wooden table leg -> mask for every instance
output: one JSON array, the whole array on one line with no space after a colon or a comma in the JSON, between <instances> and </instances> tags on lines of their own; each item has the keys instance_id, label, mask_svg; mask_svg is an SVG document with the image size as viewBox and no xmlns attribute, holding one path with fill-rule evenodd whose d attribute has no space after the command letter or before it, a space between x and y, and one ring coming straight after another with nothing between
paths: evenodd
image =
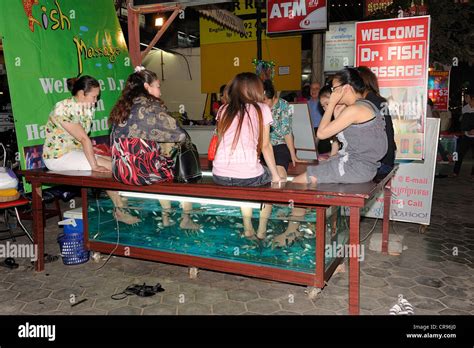
<instances>
[{"instance_id":1,"label":"wooden table leg","mask_svg":"<svg viewBox=\"0 0 474 348\"><path fill-rule=\"evenodd\" d=\"M44 270L44 228L43 211L42 188L41 183L36 182L32 182L32 207L34 243L37 247L37 259L35 263L35 270L39 272Z\"/></svg>"},{"instance_id":2,"label":"wooden table leg","mask_svg":"<svg viewBox=\"0 0 474 348\"><path fill-rule=\"evenodd\" d=\"M358 315L360 310L360 277L359 258L356 252L349 256L349 314L354 315ZM358 250L360 242L360 208L356 207L350 207L350 221L349 242L350 246L349 250Z\"/></svg>"},{"instance_id":3,"label":"wooden table leg","mask_svg":"<svg viewBox=\"0 0 474 348\"><path fill-rule=\"evenodd\" d=\"M385 187L384 190L384 205L383 220L382 241L382 245L381 252L387 254L388 252L389 236L390 216L391 194L392 196L391 189L391 181L389 181Z\"/></svg>"},{"instance_id":4,"label":"wooden table leg","mask_svg":"<svg viewBox=\"0 0 474 348\"><path fill-rule=\"evenodd\" d=\"M326 208L322 207L317 207L316 210L317 217L316 218L316 246L315 250L316 254L315 256L316 264L316 277L322 289L324 285L325 265L325 250L326 242L325 244L326 221Z\"/></svg>"}]
</instances>

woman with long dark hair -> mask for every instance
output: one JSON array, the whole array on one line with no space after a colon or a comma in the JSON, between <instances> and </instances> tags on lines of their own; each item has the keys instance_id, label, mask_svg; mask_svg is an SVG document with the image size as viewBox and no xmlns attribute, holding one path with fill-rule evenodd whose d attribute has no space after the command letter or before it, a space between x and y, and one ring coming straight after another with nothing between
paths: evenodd
<instances>
[{"instance_id":1,"label":"woman with long dark hair","mask_svg":"<svg viewBox=\"0 0 474 348\"><path fill-rule=\"evenodd\" d=\"M171 156L177 143L184 141L186 137L185 131L180 127L172 116L168 114L161 100L160 81L154 72L139 66L135 68L135 72L129 76L122 94L110 113L109 121L112 126L111 136L112 156L112 172L115 179L128 185L148 185L154 183L174 180L173 172L174 162ZM201 227L192 221L189 215L192 207L191 203L187 202L182 204L183 208L183 214L180 227L184 229L197 229ZM166 200L160 200L163 210L163 226L170 226L169 214L171 207L171 202Z\"/></svg>"},{"instance_id":2,"label":"woman with long dark hair","mask_svg":"<svg viewBox=\"0 0 474 348\"><path fill-rule=\"evenodd\" d=\"M58 102L50 115L45 129L46 137L43 147L43 160L47 168L54 171L83 170L90 170L100 172L110 172L112 167L110 157L99 156L94 154L92 142L88 135L90 131L95 111L95 105L100 94L100 86L98 81L93 77L85 75L79 78L72 78L67 80L68 87L73 97ZM116 209L114 213L117 220L128 224L137 223L139 219L129 214L124 208L124 203L116 191L106 191L112 200Z\"/></svg>"},{"instance_id":3,"label":"woman with long dark hair","mask_svg":"<svg viewBox=\"0 0 474 348\"><path fill-rule=\"evenodd\" d=\"M332 81L332 91L322 119L318 128L317 135L319 139L328 139L335 135L342 144L342 149L335 155L315 166L308 166L307 171L293 179L293 183L315 184L328 183L361 183L371 181L375 176L380 165L380 161L387 152L387 138L385 130L385 121L379 109L371 102L363 99L366 89L364 82L356 69L352 68L346 68L336 73ZM292 221L285 232L274 239L274 244L281 246L288 244L301 237L302 233L298 230L299 222ZM305 210L301 208L295 208L291 216L297 220L305 215Z\"/></svg>"},{"instance_id":4,"label":"woman with long dark hair","mask_svg":"<svg viewBox=\"0 0 474 348\"><path fill-rule=\"evenodd\" d=\"M337 155L318 165L308 167L306 172L296 177L292 182L299 183L361 183L370 181L374 178L380 165L380 161L387 152L387 136L385 130L385 121L379 109L371 102L363 98L366 88L364 82L355 68L346 68L336 73L332 82L332 91L331 96L318 130L318 138L326 139L335 135L342 144L342 148ZM336 119L331 121L332 114Z\"/></svg>"},{"instance_id":5,"label":"woman with long dark hair","mask_svg":"<svg viewBox=\"0 0 474 348\"><path fill-rule=\"evenodd\" d=\"M217 119L217 132L219 139L218 145L213 165L213 179L217 184L229 186L259 186L274 182L279 183L281 179L277 170L270 140L270 125L272 121L271 109L264 102L264 90L262 81L254 73L240 73L228 84L225 90L225 96L226 103L219 109ZM267 222L271 212L271 205L265 204L261 210L259 226L257 235L252 225L252 208L241 207L243 216L245 237L252 239L256 237L260 239L265 238ZM267 166L263 166L260 162L260 154L263 154Z\"/></svg>"},{"instance_id":6,"label":"woman with long dark hair","mask_svg":"<svg viewBox=\"0 0 474 348\"><path fill-rule=\"evenodd\" d=\"M387 137L388 145L387 153L385 155L381 160L381 165L378 169L377 174L385 176L387 174L393 169L395 160L396 150L396 144L394 138L394 131L392 119L389 110L389 106L387 100L381 96L378 83L377 76L373 73L371 69L365 66L359 66L357 69L366 87L366 90L363 96L365 99L373 103L382 113L384 117L386 126L385 127Z\"/></svg>"}]
</instances>

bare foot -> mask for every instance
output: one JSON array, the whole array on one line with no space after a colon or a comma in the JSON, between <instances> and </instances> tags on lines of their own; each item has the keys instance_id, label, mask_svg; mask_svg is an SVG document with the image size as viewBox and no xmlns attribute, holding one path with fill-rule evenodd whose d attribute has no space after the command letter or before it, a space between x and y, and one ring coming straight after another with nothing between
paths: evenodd
<instances>
[{"instance_id":1,"label":"bare foot","mask_svg":"<svg viewBox=\"0 0 474 348\"><path fill-rule=\"evenodd\" d=\"M290 223L286 231L283 233L274 238L272 242L272 248L278 247L282 247L291 245L294 241L304 236L302 232L298 230L299 223L290 222Z\"/></svg>"},{"instance_id":2,"label":"bare foot","mask_svg":"<svg viewBox=\"0 0 474 348\"><path fill-rule=\"evenodd\" d=\"M133 224L141 222L141 220L137 217L130 214L122 209L118 208L115 211L114 215L117 221L122 222L126 224L133 225Z\"/></svg>"},{"instance_id":3,"label":"bare foot","mask_svg":"<svg viewBox=\"0 0 474 348\"><path fill-rule=\"evenodd\" d=\"M168 227L171 226L170 215L169 211L162 210L162 222L164 227Z\"/></svg>"},{"instance_id":4,"label":"bare foot","mask_svg":"<svg viewBox=\"0 0 474 348\"><path fill-rule=\"evenodd\" d=\"M266 238L267 234L267 233L266 229L261 231L260 228L257 232L256 237L261 240L264 240Z\"/></svg>"},{"instance_id":5,"label":"bare foot","mask_svg":"<svg viewBox=\"0 0 474 348\"><path fill-rule=\"evenodd\" d=\"M244 237L248 239L253 241L256 240L257 240L257 235L256 237L255 230L253 229L249 230L245 230L244 233Z\"/></svg>"},{"instance_id":6,"label":"bare foot","mask_svg":"<svg viewBox=\"0 0 474 348\"><path fill-rule=\"evenodd\" d=\"M183 213L182 218L180 225L180 228L186 230L199 230L201 227L201 225L197 224L191 219L189 214L187 213Z\"/></svg>"},{"instance_id":7,"label":"bare foot","mask_svg":"<svg viewBox=\"0 0 474 348\"><path fill-rule=\"evenodd\" d=\"M272 242L272 248L279 247L289 246L292 244L298 239L302 237L302 233L298 231L294 232L285 232L282 234L274 238Z\"/></svg>"}]
</instances>

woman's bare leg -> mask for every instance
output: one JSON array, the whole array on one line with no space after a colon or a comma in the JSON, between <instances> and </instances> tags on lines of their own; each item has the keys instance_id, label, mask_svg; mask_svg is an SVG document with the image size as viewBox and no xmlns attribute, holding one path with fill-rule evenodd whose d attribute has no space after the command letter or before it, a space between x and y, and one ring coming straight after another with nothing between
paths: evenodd
<instances>
[{"instance_id":1,"label":"woman's bare leg","mask_svg":"<svg viewBox=\"0 0 474 348\"><path fill-rule=\"evenodd\" d=\"M241 210L243 219L244 229L244 233L245 237L250 238L255 238L255 231L252 222L253 209L249 207L241 207Z\"/></svg>"},{"instance_id":2,"label":"woman's bare leg","mask_svg":"<svg viewBox=\"0 0 474 348\"><path fill-rule=\"evenodd\" d=\"M191 219L190 215L192 208L192 202L182 202L181 206L183 210L182 215L182 219L180 224L180 228L182 229L193 230L199 230L201 227L201 225L197 224Z\"/></svg>"},{"instance_id":3,"label":"woman's bare leg","mask_svg":"<svg viewBox=\"0 0 474 348\"><path fill-rule=\"evenodd\" d=\"M163 226L167 227L171 225L169 216L171 208L171 201L167 200L159 200L160 204L162 208L162 220Z\"/></svg>"},{"instance_id":4,"label":"woman's bare leg","mask_svg":"<svg viewBox=\"0 0 474 348\"><path fill-rule=\"evenodd\" d=\"M303 208L294 208L289 219L289 224L286 231L278 236L273 241L273 246L284 246L289 244L303 235L304 234L297 229L300 225L300 221L304 219L304 216L307 210ZM317 178L311 175L308 180L307 171L293 178L293 183L304 184L317 184Z\"/></svg>"},{"instance_id":5,"label":"woman's bare leg","mask_svg":"<svg viewBox=\"0 0 474 348\"><path fill-rule=\"evenodd\" d=\"M273 205L264 203L261 208L260 213L259 226L257 232L257 238L261 239L265 239L267 230L267 227L268 221L272 211L272 206Z\"/></svg>"},{"instance_id":6,"label":"woman's bare leg","mask_svg":"<svg viewBox=\"0 0 474 348\"><path fill-rule=\"evenodd\" d=\"M106 194L107 193L111 199L115 207L115 218L119 221L128 224L132 224L137 223L141 221L138 217L132 215L125 210L127 207L127 200L120 197L117 191L106 190ZM96 155L97 164L107 168L111 171L112 169L112 161L111 157L99 156Z\"/></svg>"},{"instance_id":7,"label":"woman's bare leg","mask_svg":"<svg viewBox=\"0 0 474 348\"><path fill-rule=\"evenodd\" d=\"M281 179L286 181L287 177L287 172L285 168L286 167L280 166L277 165L276 167L279 175Z\"/></svg>"},{"instance_id":8,"label":"woman's bare leg","mask_svg":"<svg viewBox=\"0 0 474 348\"><path fill-rule=\"evenodd\" d=\"M300 225L300 221L303 220L306 213L306 209L294 207L292 212L289 218L289 223L286 231L273 239L272 246L275 247L275 246L279 247L286 246L290 244L297 239L303 236L303 233L298 230L298 228Z\"/></svg>"},{"instance_id":9,"label":"woman's bare leg","mask_svg":"<svg viewBox=\"0 0 474 348\"><path fill-rule=\"evenodd\" d=\"M119 195L117 191L106 190L107 195L108 194L112 201L115 207L115 212L114 214L116 219L121 222L128 224L133 224L137 223L141 221L138 217L134 216L127 212L125 211L126 207L124 203Z\"/></svg>"},{"instance_id":10,"label":"woman's bare leg","mask_svg":"<svg viewBox=\"0 0 474 348\"><path fill-rule=\"evenodd\" d=\"M307 172L305 172L295 177L294 178L292 181L293 183L306 184L316 184L317 182L317 178L313 176L310 176L308 180Z\"/></svg>"}]
</instances>

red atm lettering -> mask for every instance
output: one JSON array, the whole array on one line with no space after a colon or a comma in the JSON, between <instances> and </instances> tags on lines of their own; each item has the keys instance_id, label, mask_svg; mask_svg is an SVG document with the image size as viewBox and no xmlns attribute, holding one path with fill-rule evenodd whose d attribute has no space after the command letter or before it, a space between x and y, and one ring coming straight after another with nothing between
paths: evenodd
<instances>
[{"instance_id":1,"label":"red atm lettering","mask_svg":"<svg viewBox=\"0 0 474 348\"><path fill-rule=\"evenodd\" d=\"M286 18L302 16L306 16L307 12L306 11L306 7L305 0L301 0L297 1L287 2L273 4L270 14L270 18Z\"/></svg>"}]
</instances>

